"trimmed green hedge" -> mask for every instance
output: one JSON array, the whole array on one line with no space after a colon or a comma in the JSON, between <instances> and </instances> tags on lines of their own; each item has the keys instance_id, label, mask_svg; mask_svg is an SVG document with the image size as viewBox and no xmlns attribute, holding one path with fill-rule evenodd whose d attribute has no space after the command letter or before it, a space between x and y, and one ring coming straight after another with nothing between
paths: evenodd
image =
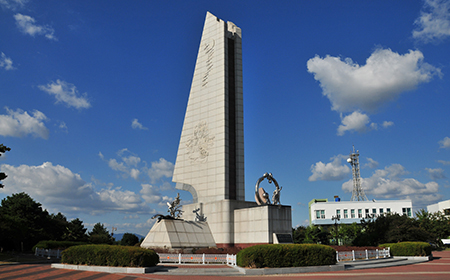
<instances>
[{"instance_id":1,"label":"trimmed green hedge","mask_svg":"<svg viewBox=\"0 0 450 280\"><path fill-rule=\"evenodd\" d=\"M432 250L432 246L428 243L424 242L401 242L397 243L391 243L381 244L378 246L383 247L390 247L390 254L393 256L427 256L431 255Z\"/></svg>"},{"instance_id":2,"label":"trimmed green hedge","mask_svg":"<svg viewBox=\"0 0 450 280\"><path fill-rule=\"evenodd\" d=\"M83 245L87 243L85 242L65 241L39 241L32 249L34 253L36 249L36 248L43 249L65 249L74 246Z\"/></svg>"},{"instance_id":3,"label":"trimmed green hedge","mask_svg":"<svg viewBox=\"0 0 450 280\"><path fill-rule=\"evenodd\" d=\"M62 252L62 257L61 262L66 264L85 265L107 266L122 267L145 267L156 266L159 262L159 257L155 251L138 247L110 245L82 245L80 246L74 246L67 249Z\"/></svg>"},{"instance_id":4,"label":"trimmed green hedge","mask_svg":"<svg viewBox=\"0 0 450 280\"><path fill-rule=\"evenodd\" d=\"M336 264L336 251L329 246L316 244L269 244L265 245L258 245L246 248L240 251L237 255L237 265L243 267L259 268L268 267L274 268L277 267L292 267L309 266L332 265Z\"/></svg>"}]
</instances>

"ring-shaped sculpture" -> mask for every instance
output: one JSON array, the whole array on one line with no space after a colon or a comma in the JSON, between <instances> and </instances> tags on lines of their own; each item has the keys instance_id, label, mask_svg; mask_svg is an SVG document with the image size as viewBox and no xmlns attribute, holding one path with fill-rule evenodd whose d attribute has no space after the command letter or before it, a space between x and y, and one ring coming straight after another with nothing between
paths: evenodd
<instances>
[{"instance_id":1,"label":"ring-shaped sculpture","mask_svg":"<svg viewBox=\"0 0 450 280\"><path fill-rule=\"evenodd\" d=\"M258 205L269 204L271 204L270 201L268 193L262 188L259 187L260 183L265 179L267 178L268 182L270 183L274 182L276 189L274 192L272 199L273 203L273 205L275 205L279 204L279 200L281 188L279 187L278 183L275 179L271 173L266 173L260 178L259 178L256 184L255 189L255 199Z\"/></svg>"}]
</instances>

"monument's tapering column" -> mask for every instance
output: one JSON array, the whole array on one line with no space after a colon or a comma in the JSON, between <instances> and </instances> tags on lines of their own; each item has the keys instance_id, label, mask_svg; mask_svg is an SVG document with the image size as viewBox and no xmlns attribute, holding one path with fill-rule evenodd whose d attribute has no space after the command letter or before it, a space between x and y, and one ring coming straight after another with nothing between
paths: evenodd
<instances>
[{"instance_id":1,"label":"monument's tapering column","mask_svg":"<svg viewBox=\"0 0 450 280\"><path fill-rule=\"evenodd\" d=\"M189 191L193 197L194 203L206 203L225 200L245 201L244 178L243 94L241 29L230 22L225 22L208 12L206 16L187 107L172 180L176 183L176 188Z\"/></svg>"},{"instance_id":2,"label":"monument's tapering column","mask_svg":"<svg viewBox=\"0 0 450 280\"><path fill-rule=\"evenodd\" d=\"M244 176L243 90L241 29L230 22L225 22L208 12L206 16L182 131L173 176L177 189L189 191L193 197L193 204L183 205L183 219L188 222L198 218L195 213L206 219L217 247L240 246L249 246L253 244L264 244L273 243L278 239L274 237L283 234L291 236L292 231L291 210L289 206L262 205L258 206L256 202L245 201Z\"/></svg>"}]
</instances>

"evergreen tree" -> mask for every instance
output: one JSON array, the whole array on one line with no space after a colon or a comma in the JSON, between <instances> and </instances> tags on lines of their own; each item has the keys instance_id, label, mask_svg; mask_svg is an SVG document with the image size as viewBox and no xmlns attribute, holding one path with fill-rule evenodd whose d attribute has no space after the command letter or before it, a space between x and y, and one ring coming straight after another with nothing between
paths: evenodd
<instances>
[{"instance_id":1,"label":"evergreen tree","mask_svg":"<svg viewBox=\"0 0 450 280\"><path fill-rule=\"evenodd\" d=\"M28 250L38 242L38 241L46 239L46 232L45 227L48 223L49 215L47 211L42 209L41 204L35 201L26 193L22 192L23 193L14 194L2 200L0 210L1 229L0 236L0 243L3 248L8 249L23 250L21 249Z\"/></svg>"},{"instance_id":2,"label":"evergreen tree","mask_svg":"<svg viewBox=\"0 0 450 280\"><path fill-rule=\"evenodd\" d=\"M113 243L113 239L106 228L100 223L96 223L98 224L95 224L91 232L89 232L89 241L90 243L99 244L111 244Z\"/></svg>"},{"instance_id":3,"label":"evergreen tree","mask_svg":"<svg viewBox=\"0 0 450 280\"><path fill-rule=\"evenodd\" d=\"M70 241L78 241L82 242L88 240L88 236L86 233L87 229L84 226L82 221L78 218L71 220L67 225L65 233L63 236L63 240Z\"/></svg>"},{"instance_id":4,"label":"evergreen tree","mask_svg":"<svg viewBox=\"0 0 450 280\"><path fill-rule=\"evenodd\" d=\"M50 214L48 217L47 224L46 222L45 228L47 239L52 240L60 241L63 240L63 237L67 230L68 222L66 218L63 214L59 212L58 214Z\"/></svg>"},{"instance_id":5,"label":"evergreen tree","mask_svg":"<svg viewBox=\"0 0 450 280\"><path fill-rule=\"evenodd\" d=\"M125 233L122 238L120 242L120 245L125 246L133 246L139 243L139 239L135 234L129 233Z\"/></svg>"}]
</instances>

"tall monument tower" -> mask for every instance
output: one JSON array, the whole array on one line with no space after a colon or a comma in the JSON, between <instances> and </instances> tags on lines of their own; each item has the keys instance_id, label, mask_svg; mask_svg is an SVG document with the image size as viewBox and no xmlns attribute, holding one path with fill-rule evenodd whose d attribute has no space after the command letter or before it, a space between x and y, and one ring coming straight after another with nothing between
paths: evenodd
<instances>
[{"instance_id":1,"label":"tall monument tower","mask_svg":"<svg viewBox=\"0 0 450 280\"><path fill-rule=\"evenodd\" d=\"M291 210L290 206L259 205L255 202L245 201L244 162L243 94L242 63L242 36L241 29L231 22L225 22L208 12L205 21L196 63L173 175L173 181L178 189L188 191L192 194L193 204L183 205L183 220L194 221L198 215L206 218L217 247L240 246L249 246L249 244L261 244L274 243L278 237L286 234L290 236L292 231Z\"/></svg>"},{"instance_id":2,"label":"tall monument tower","mask_svg":"<svg viewBox=\"0 0 450 280\"><path fill-rule=\"evenodd\" d=\"M211 202L227 199L234 200L245 200L244 179L244 151L243 106L242 56L241 35L241 29L231 22L225 22L208 12L206 16L187 107L173 176L173 181L177 183L175 188L189 191L192 195L194 201Z\"/></svg>"}]
</instances>

